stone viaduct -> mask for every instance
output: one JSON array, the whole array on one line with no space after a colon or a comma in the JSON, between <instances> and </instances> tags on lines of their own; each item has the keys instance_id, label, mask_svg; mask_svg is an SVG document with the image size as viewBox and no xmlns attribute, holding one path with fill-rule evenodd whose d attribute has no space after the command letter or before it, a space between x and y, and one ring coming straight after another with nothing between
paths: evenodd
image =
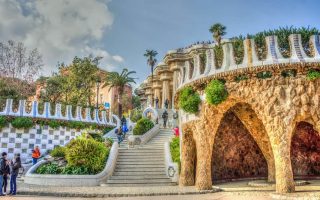
<instances>
[{"instance_id":1,"label":"stone viaduct","mask_svg":"<svg viewBox=\"0 0 320 200\"><path fill-rule=\"evenodd\" d=\"M216 66L214 49L214 44L199 44L186 49L170 50L165 56L163 62L158 65L152 83L150 76L141 86L140 91L146 104L154 105L153 98L158 97L162 105L165 99L171 99L172 108L179 109L179 120L182 133L181 138L181 169L179 185L190 186L194 185L201 190L211 189L213 184L217 182L242 179L265 178L270 182L276 182L276 191L280 193L295 192L294 179L305 178L312 178L320 175L320 79L310 80L306 76L309 70L320 70L320 36L316 35L310 37L311 56L307 56L303 48L300 35L294 34L289 36L290 50L290 58L284 58L281 54L276 36L266 36L266 56L262 61L258 58L254 40L250 39L243 40L244 50L243 62L236 65L232 43L227 42L223 44L223 61L220 67ZM190 86L200 94L202 100L197 114L188 114L178 108L179 92L186 86ZM218 105L209 105L205 99L204 88L213 79L224 79L229 95L225 101ZM259 78L258 73L268 73L271 77ZM236 78L242 76L246 76L242 81Z\"/></svg>"}]
</instances>

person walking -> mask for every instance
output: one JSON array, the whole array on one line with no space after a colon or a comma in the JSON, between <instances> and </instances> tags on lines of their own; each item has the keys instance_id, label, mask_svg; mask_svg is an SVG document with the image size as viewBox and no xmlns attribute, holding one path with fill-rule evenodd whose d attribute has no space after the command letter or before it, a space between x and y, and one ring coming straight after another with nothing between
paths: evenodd
<instances>
[{"instance_id":1,"label":"person walking","mask_svg":"<svg viewBox=\"0 0 320 200\"><path fill-rule=\"evenodd\" d=\"M3 183L2 188L3 186L3 194L5 194L6 196L8 181L8 179L10 175L10 162L6 157L5 162L5 166L3 176Z\"/></svg>"},{"instance_id":2,"label":"person walking","mask_svg":"<svg viewBox=\"0 0 320 200\"><path fill-rule=\"evenodd\" d=\"M179 127L177 125L173 130L175 137L179 137Z\"/></svg>"},{"instance_id":3,"label":"person walking","mask_svg":"<svg viewBox=\"0 0 320 200\"><path fill-rule=\"evenodd\" d=\"M166 128L168 117L168 111L167 113L166 109L162 115L163 120L163 124L164 128Z\"/></svg>"},{"instance_id":4,"label":"person walking","mask_svg":"<svg viewBox=\"0 0 320 200\"><path fill-rule=\"evenodd\" d=\"M17 191L17 187L16 180L19 173L19 169L22 167L21 163L20 154L18 154L20 153L16 154L13 161L11 161L11 168L10 185L10 191L9 195L16 195Z\"/></svg>"},{"instance_id":5,"label":"person walking","mask_svg":"<svg viewBox=\"0 0 320 200\"><path fill-rule=\"evenodd\" d=\"M155 100L156 108L157 110L159 107L159 98L157 96Z\"/></svg>"},{"instance_id":6,"label":"person walking","mask_svg":"<svg viewBox=\"0 0 320 200\"><path fill-rule=\"evenodd\" d=\"M36 146L34 150L32 150L32 161L33 165L35 165L40 157L41 155L40 151L39 146Z\"/></svg>"},{"instance_id":7,"label":"person walking","mask_svg":"<svg viewBox=\"0 0 320 200\"><path fill-rule=\"evenodd\" d=\"M169 101L170 100L166 99L164 105L165 103L165 108L168 109L169 105Z\"/></svg>"},{"instance_id":8,"label":"person walking","mask_svg":"<svg viewBox=\"0 0 320 200\"><path fill-rule=\"evenodd\" d=\"M0 186L1 184L0 196L4 196L3 189L2 191L3 179L5 169L6 161L7 154L8 153L4 152L3 151L2 156L0 160Z\"/></svg>"}]
</instances>

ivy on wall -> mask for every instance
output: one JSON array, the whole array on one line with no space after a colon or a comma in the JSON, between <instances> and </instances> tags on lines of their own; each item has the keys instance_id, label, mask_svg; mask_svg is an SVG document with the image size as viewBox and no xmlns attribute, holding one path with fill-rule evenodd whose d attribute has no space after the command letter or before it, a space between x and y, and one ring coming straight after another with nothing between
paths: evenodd
<instances>
[{"instance_id":1,"label":"ivy on wall","mask_svg":"<svg viewBox=\"0 0 320 200\"><path fill-rule=\"evenodd\" d=\"M179 98L179 107L183 109L185 112L190 113L197 113L199 109L199 105L201 101L199 94L190 87L186 87L181 90Z\"/></svg>"},{"instance_id":2,"label":"ivy on wall","mask_svg":"<svg viewBox=\"0 0 320 200\"><path fill-rule=\"evenodd\" d=\"M219 80L212 80L205 89L206 99L208 103L213 105L217 105L221 103L226 100L228 96L228 92L223 82Z\"/></svg>"},{"instance_id":3,"label":"ivy on wall","mask_svg":"<svg viewBox=\"0 0 320 200\"><path fill-rule=\"evenodd\" d=\"M320 78L320 70L313 69L309 69L311 70L308 70L307 77L307 79L312 81Z\"/></svg>"}]
</instances>

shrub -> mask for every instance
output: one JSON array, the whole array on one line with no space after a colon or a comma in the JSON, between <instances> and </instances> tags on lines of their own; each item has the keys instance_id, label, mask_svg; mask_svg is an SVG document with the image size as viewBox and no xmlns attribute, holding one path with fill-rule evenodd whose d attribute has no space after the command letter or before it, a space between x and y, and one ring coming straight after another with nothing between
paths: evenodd
<instances>
[{"instance_id":1,"label":"shrub","mask_svg":"<svg viewBox=\"0 0 320 200\"><path fill-rule=\"evenodd\" d=\"M106 138L104 142L104 144L107 148L111 148L113 143L114 142L112 138Z\"/></svg>"},{"instance_id":2,"label":"shrub","mask_svg":"<svg viewBox=\"0 0 320 200\"><path fill-rule=\"evenodd\" d=\"M88 168L83 166L65 166L67 167L63 167L62 170L61 174L76 175L83 175L92 174Z\"/></svg>"},{"instance_id":3,"label":"shrub","mask_svg":"<svg viewBox=\"0 0 320 200\"><path fill-rule=\"evenodd\" d=\"M174 162L178 163L179 167L179 171L180 169L180 142L179 137L175 137L170 144L170 150L173 162Z\"/></svg>"},{"instance_id":4,"label":"shrub","mask_svg":"<svg viewBox=\"0 0 320 200\"><path fill-rule=\"evenodd\" d=\"M60 169L62 168L59 168L58 164L52 163L48 163L50 164L45 164L40 166L36 171L37 174L60 174L62 170Z\"/></svg>"},{"instance_id":5,"label":"shrub","mask_svg":"<svg viewBox=\"0 0 320 200\"><path fill-rule=\"evenodd\" d=\"M0 116L0 129L5 127L7 125L7 121L5 117L4 116Z\"/></svg>"},{"instance_id":6,"label":"shrub","mask_svg":"<svg viewBox=\"0 0 320 200\"><path fill-rule=\"evenodd\" d=\"M219 68L222 66L223 62L223 58L224 54L223 50L222 45L220 46L214 46L215 63L215 65L218 69Z\"/></svg>"},{"instance_id":7,"label":"shrub","mask_svg":"<svg viewBox=\"0 0 320 200\"><path fill-rule=\"evenodd\" d=\"M34 124L31 118L23 117L17 117L19 118L15 118L11 123L14 128L21 129L28 129L32 127L33 127Z\"/></svg>"},{"instance_id":8,"label":"shrub","mask_svg":"<svg viewBox=\"0 0 320 200\"><path fill-rule=\"evenodd\" d=\"M133 110L131 113L131 114L130 118L132 122L136 122L142 118L142 111L140 110Z\"/></svg>"},{"instance_id":9,"label":"shrub","mask_svg":"<svg viewBox=\"0 0 320 200\"><path fill-rule=\"evenodd\" d=\"M104 168L106 159L109 154L110 149L106 148L103 143L95 141L94 139L87 139L82 137L78 137L70 142L67 147L66 154L66 158L69 167L80 167L80 166L84 167L88 169L90 173L96 173L100 172Z\"/></svg>"},{"instance_id":10,"label":"shrub","mask_svg":"<svg viewBox=\"0 0 320 200\"><path fill-rule=\"evenodd\" d=\"M133 134L136 135L142 135L154 127L154 125L152 121L150 119L146 118L143 118L139 120L133 130Z\"/></svg>"},{"instance_id":11,"label":"shrub","mask_svg":"<svg viewBox=\"0 0 320 200\"><path fill-rule=\"evenodd\" d=\"M104 142L105 140L102 136L102 134L97 132L93 132L95 133L89 133L90 136L96 141L100 142Z\"/></svg>"},{"instance_id":12,"label":"shrub","mask_svg":"<svg viewBox=\"0 0 320 200\"><path fill-rule=\"evenodd\" d=\"M207 100L209 104L217 105L221 103L225 100L227 99L228 95L227 88L226 90L225 84L218 80L212 80L205 89L206 99Z\"/></svg>"},{"instance_id":13,"label":"shrub","mask_svg":"<svg viewBox=\"0 0 320 200\"><path fill-rule=\"evenodd\" d=\"M286 78L289 77L295 77L297 73L298 72L294 69L288 69L290 70L285 70L281 72L281 76Z\"/></svg>"},{"instance_id":14,"label":"shrub","mask_svg":"<svg viewBox=\"0 0 320 200\"><path fill-rule=\"evenodd\" d=\"M104 135L105 134L109 132L115 128L115 127L107 126L109 127L105 127L103 130Z\"/></svg>"},{"instance_id":15,"label":"shrub","mask_svg":"<svg viewBox=\"0 0 320 200\"><path fill-rule=\"evenodd\" d=\"M67 125L69 128L74 129L84 129L86 126L86 124L82 122L78 121L70 121Z\"/></svg>"},{"instance_id":16,"label":"shrub","mask_svg":"<svg viewBox=\"0 0 320 200\"><path fill-rule=\"evenodd\" d=\"M54 148L50 153L51 156L54 157L60 157L65 158L66 151L66 147L58 146Z\"/></svg>"},{"instance_id":17,"label":"shrub","mask_svg":"<svg viewBox=\"0 0 320 200\"><path fill-rule=\"evenodd\" d=\"M199 109L199 105L201 101L199 94L196 92L190 87L187 87L181 90L183 91L180 92L179 101L179 107L181 107L185 112L190 113L197 113Z\"/></svg>"},{"instance_id":18,"label":"shrub","mask_svg":"<svg viewBox=\"0 0 320 200\"><path fill-rule=\"evenodd\" d=\"M311 69L310 69L307 74L307 79L312 81L317 79L320 78L320 71L319 70Z\"/></svg>"},{"instance_id":19,"label":"shrub","mask_svg":"<svg viewBox=\"0 0 320 200\"><path fill-rule=\"evenodd\" d=\"M248 76L246 75L238 75L240 76L236 76L235 79L236 82L239 82L243 80L248 80Z\"/></svg>"},{"instance_id":20,"label":"shrub","mask_svg":"<svg viewBox=\"0 0 320 200\"><path fill-rule=\"evenodd\" d=\"M265 71L257 73L257 78L260 79L265 79L273 77L272 76L272 72L268 71Z\"/></svg>"},{"instance_id":21,"label":"shrub","mask_svg":"<svg viewBox=\"0 0 320 200\"><path fill-rule=\"evenodd\" d=\"M55 120L52 120L48 122L48 126L53 129L57 129L61 126L59 122Z\"/></svg>"}]
</instances>

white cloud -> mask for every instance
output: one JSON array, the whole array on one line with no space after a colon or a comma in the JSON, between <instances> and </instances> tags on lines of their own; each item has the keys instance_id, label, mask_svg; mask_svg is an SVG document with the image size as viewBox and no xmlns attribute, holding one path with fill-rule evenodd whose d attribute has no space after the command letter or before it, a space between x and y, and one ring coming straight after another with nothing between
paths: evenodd
<instances>
[{"instance_id":1,"label":"white cloud","mask_svg":"<svg viewBox=\"0 0 320 200\"><path fill-rule=\"evenodd\" d=\"M11 39L24 42L27 47L32 48L38 48L43 55L45 65L46 74L50 73L59 61L69 63L74 56L84 56L91 54L104 57L100 65L107 69L112 70L112 68L104 67L115 65L123 62L123 58L118 55L110 55L106 50L101 48L99 44L103 38L105 31L109 29L113 22L113 17L108 8L107 3L100 0L33 0L26 3L21 3L25 1L13 0L0 0L0 35L1 41L5 41Z\"/></svg>"}]
</instances>

